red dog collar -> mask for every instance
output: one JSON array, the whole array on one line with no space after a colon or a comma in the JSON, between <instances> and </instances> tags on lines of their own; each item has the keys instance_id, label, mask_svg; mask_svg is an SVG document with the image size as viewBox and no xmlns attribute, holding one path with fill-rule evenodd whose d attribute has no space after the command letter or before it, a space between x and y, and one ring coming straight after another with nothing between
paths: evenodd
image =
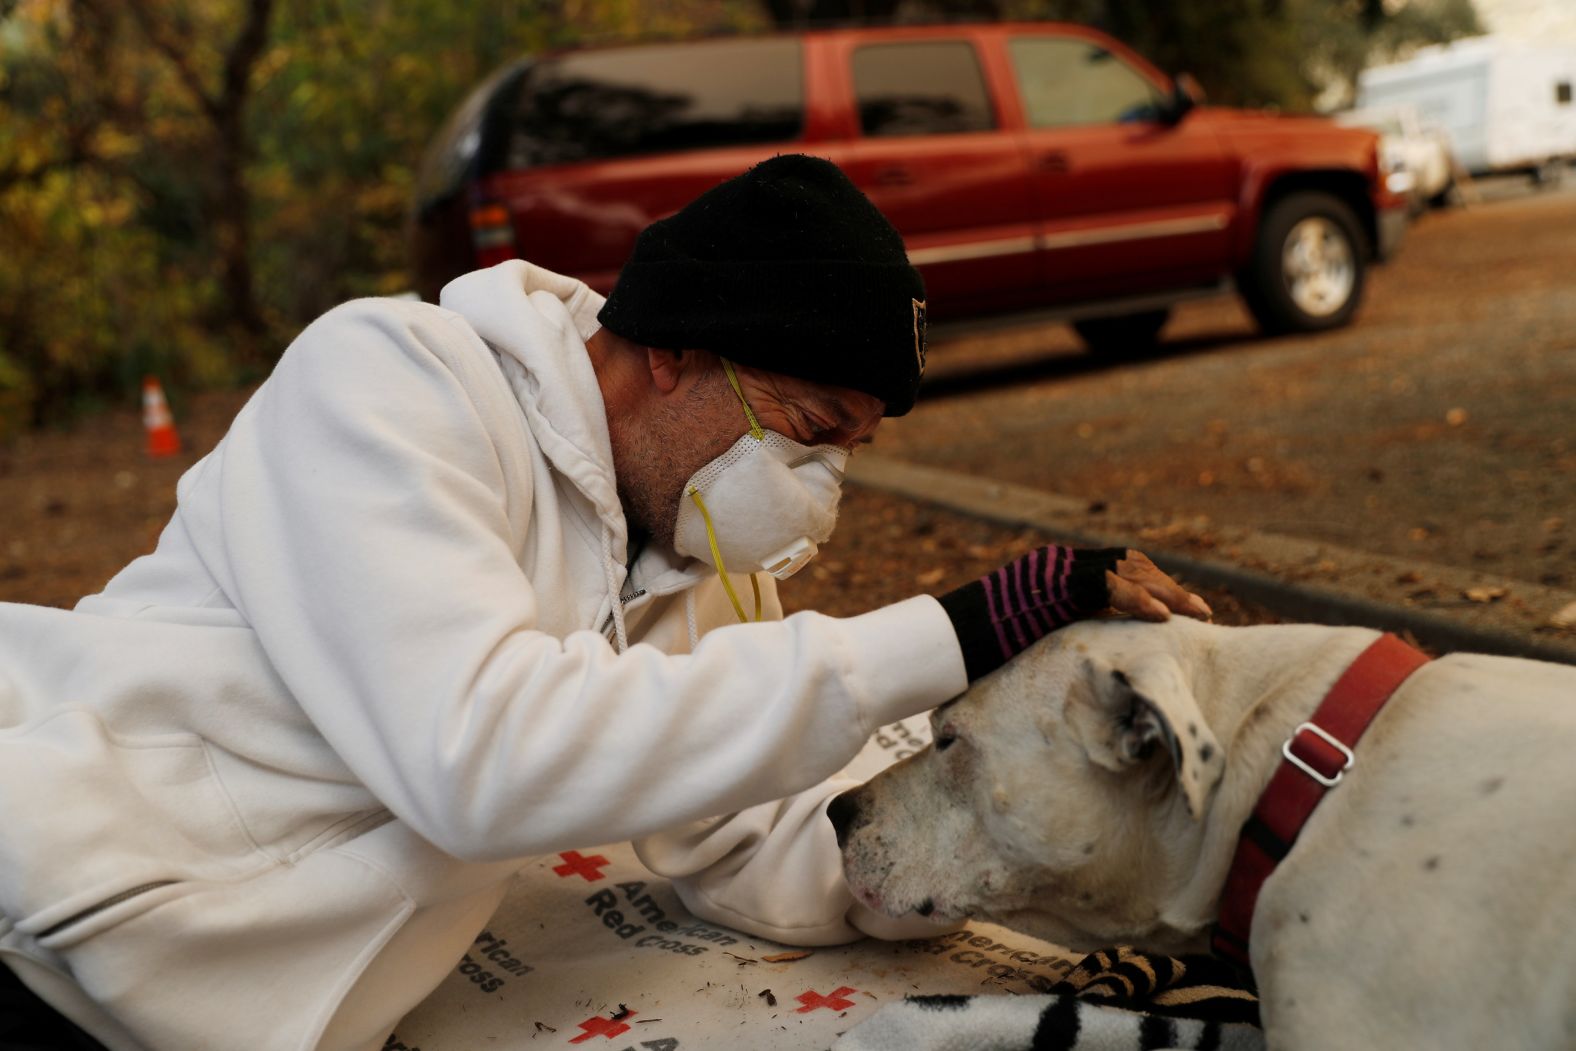
<instances>
[{"instance_id":1,"label":"red dog collar","mask_svg":"<svg viewBox=\"0 0 1576 1051\"><path fill-rule=\"evenodd\" d=\"M1262 885L1296 842L1301 829L1327 791L1337 785L1356 761L1352 750L1382 706L1411 673L1429 661L1427 656L1388 633L1368 647L1335 683L1310 720L1299 725L1282 747L1283 759L1242 830L1237 849L1226 880L1212 942L1215 954L1248 967L1248 941L1253 914Z\"/></svg>"}]
</instances>

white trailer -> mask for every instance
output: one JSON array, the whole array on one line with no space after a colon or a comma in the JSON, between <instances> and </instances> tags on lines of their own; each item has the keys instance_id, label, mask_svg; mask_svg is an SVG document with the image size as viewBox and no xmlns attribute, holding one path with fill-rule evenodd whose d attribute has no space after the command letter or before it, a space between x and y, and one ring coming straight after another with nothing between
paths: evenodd
<instances>
[{"instance_id":1,"label":"white trailer","mask_svg":"<svg viewBox=\"0 0 1576 1051\"><path fill-rule=\"evenodd\" d=\"M1422 49L1407 61L1366 69L1359 77L1357 106L1364 107L1408 103L1415 104L1425 119L1448 130L1459 163L1472 174L1526 170L1538 179L1557 177L1566 162L1576 158L1576 45L1539 43L1494 36L1482 36Z\"/></svg>"}]
</instances>

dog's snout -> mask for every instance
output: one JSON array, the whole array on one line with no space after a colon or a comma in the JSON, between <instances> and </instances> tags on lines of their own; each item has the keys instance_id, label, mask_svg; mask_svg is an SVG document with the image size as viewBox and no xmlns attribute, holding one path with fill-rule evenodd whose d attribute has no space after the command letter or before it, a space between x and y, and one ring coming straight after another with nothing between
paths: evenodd
<instances>
[{"instance_id":1,"label":"dog's snout","mask_svg":"<svg viewBox=\"0 0 1576 1051\"><path fill-rule=\"evenodd\" d=\"M860 806L857 788L833 797L827 808L827 815L834 828L839 848L846 846L848 834L859 813Z\"/></svg>"}]
</instances>

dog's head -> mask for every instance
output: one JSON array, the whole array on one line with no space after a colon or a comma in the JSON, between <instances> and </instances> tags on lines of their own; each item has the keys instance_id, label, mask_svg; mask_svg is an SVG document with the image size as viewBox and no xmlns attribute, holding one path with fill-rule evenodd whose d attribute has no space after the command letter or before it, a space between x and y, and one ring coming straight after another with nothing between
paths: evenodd
<instances>
[{"instance_id":1,"label":"dog's head","mask_svg":"<svg viewBox=\"0 0 1576 1051\"><path fill-rule=\"evenodd\" d=\"M1196 861L1204 816L1225 768L1225 754L1196 702L1184 665L1191 659L1190 632L1128 622L1083 623L1055 633L932 714L932 746L833 802L828 812L838 830L849 884L857 898L894 917L913 912L941 919L988 918L1075 949L1130 942L1161 949L1189 945L1197 932L1167 925L1165 899Z\"/></svg>"}]
</instances>

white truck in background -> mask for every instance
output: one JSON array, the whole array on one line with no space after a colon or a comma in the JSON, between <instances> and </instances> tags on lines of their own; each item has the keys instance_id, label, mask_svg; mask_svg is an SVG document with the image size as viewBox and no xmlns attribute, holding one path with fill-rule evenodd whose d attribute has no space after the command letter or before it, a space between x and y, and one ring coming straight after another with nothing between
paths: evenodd
<instances>
[{"instance_id":1,"label":"white truck in background","mask_svg":"<svg viewBox=\"0 0 1576 1051\"><path fill-rule=\"evenodd\" d=\"M1447 130L1426 120L1414 103L1397 103L1349 110L1332 114L1333 119L1343 126L1368 128L1380 134L1381 157L1388 174L1385 181L1391 190L1408 197L1411 213L1416 214L1430 207L1444 207L1452 202L1459 162L1455 159L1451 137Z\"/></svg>"},{"instance_id":2,"label":"white truck in background","mask_svg":"<svg viewBox=\"0 0 1576 1051\"><path fill-rule=\"evenodd\" d=\"M1482 36L1422 49L1406 61L1367 69L1359 75L1357 99L1358 108L1412 104L1425 120L1449 132L1457 162L1472 175L1524 171L1540 182L1556 182L1576 153L1576 43L1551 44L1493 36Z\"/></svg>"}]
</instances>

